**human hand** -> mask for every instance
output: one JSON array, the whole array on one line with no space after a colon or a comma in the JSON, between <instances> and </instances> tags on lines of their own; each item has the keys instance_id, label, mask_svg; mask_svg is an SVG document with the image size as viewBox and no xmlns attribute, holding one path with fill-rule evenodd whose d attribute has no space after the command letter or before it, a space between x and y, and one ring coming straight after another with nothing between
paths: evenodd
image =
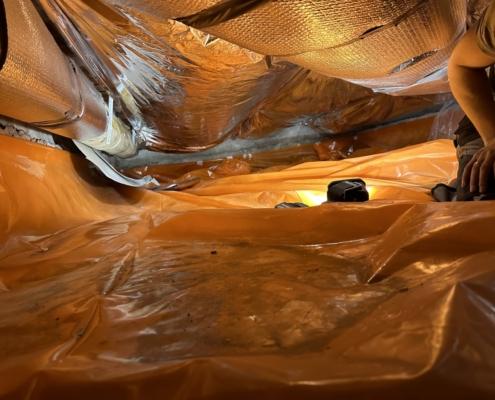
<instances>
[{"instance_id":1,"label":"human hand","mask_svg":"<svg viewBox=\"0 0 495 400\"><path fill-rule=\"evenodd\" d=\"M488 181L492 172L495 172L495 141L492 141L484 147L477 151L465 168L462 179L462 186L467 189L468 188L471 193L486 193L488 186Z\"/></svg>"}]
</instances>

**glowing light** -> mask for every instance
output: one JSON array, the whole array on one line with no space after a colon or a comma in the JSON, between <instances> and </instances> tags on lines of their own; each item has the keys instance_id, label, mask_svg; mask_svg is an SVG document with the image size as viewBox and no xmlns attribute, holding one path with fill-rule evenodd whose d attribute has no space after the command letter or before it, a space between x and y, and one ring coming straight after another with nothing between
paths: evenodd
<instances>
[{"instance_id":1,"label":"glowing light","mask_svg":"<svg viewBox=\"0 0 495 400\"><path fill-rule=\"evenodd\" d=\"M301 190L296 192L303 203L309 206L316 206L321 204L326 201L327 201L327 193L323 191L321 191Z\"/></svg>"},{"instance_id":2,"label":"glowing light","mask_svg":"<svg viewBox=\"0 0 495 400\"><path fill-rule=\"evenodd\" d=\"M321 204L327 201L327 195L326 191L299 190L297 193L301 201L305 204L309 206L316 206ZM374 199L378 191L378 187L372 186L367 185L367 192L368 190L370 200Z\"/></svg>"},{"instance_id":3,"label":"glowing light","mask_svg":"<svg viewBox=\"0 0 495 400\"><path fill-rule=\"evenodd\" d=\"M374 199L377 193L378 189L376 186L371 186L367 185L367 192L368 190L370 200Z\"/></svg>"}]
</instances>

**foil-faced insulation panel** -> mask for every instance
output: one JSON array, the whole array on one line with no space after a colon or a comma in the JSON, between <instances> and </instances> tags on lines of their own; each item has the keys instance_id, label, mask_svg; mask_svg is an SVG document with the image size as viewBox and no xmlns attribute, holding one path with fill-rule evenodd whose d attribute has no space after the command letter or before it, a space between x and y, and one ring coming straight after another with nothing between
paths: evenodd
<instances>
[{"instance_id":1,"label":"foil-faced insulation panel","mask_svg":"<svg viewBox=\"0 0 495 400\"><path fill-rule=\"evenodd\" d=\"M82 139L86 139L100 135L105 131L106 121L106 111L105 104L100 94L94 90L93 85L83 73L62 53L31 2L27 1L4 0L8 33L8 49L6 61L0 72L0 111L2 115L58 132L63 127L62 132L66 135Z\"/></svg>"},{"instance_id":2,"label":"foil-faced insulation panel","mask_svg":"<svg viewBox=\"0 0 495 400\"><path fill-rule=\"evenodd\" d=\"M443 66L447 60L452 46L465 29L467 14L467 0L386 0L336 1L279 0L265 2L245 14L221 23L205 27L205 31L226 40L265 55L278 56L330 76L348 79L360 79L362 83L375 88L390 88L393 92L397 86L405 87L415 83ZM218 1L199 0L186 2L175 0L165 2L149 0L104 0L108 3L166 18L181 18L199 11L206 12L208 8L223 3ZM415 64L419 59L421 66L417 68L401 68L401 65Z\"/></svg>"}]
</instances>

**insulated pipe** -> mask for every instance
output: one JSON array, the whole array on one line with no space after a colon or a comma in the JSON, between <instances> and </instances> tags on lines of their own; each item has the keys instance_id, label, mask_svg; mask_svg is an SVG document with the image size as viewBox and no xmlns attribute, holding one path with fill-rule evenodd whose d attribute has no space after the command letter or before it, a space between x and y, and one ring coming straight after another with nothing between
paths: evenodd
<instances>
[{"instance_id":1,"label":"insulated pipe","mask_svg":"<svg viewBox=\"0 0 495 400\"><path fill-rule=\"evenodd\" d=\"M32 3L24 0L0 0L4 5L5 19L0 18L1 31L7 34L1 36L0 53L5 50L5 61L0 67L0 115L11 118L48 131L84 142L95 143L99 148L113 154L121 154L128 155L134 152L135 148L128 128L121 123L115 123L116 117L110 112L102 96L94 87L91 81L63 54ZM117 146L113 143L117 138L119 142ZM118 127L118 133L111 128Z\"/></svg>"}]
</instances>

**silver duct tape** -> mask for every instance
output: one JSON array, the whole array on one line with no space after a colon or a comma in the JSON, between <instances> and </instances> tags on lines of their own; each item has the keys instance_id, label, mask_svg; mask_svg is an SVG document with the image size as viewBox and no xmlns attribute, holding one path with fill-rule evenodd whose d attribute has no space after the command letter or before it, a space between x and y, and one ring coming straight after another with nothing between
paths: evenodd
<instances>
[{"instance_id":1,"label":"silver duct tape","mask_svg":"<svg viewBox=\"0 0 495 400\"><path fill-rule=\"evenodd\" d=\"M102 135L92 138L78 141L78 143L82 143L97 150L104 151L109 154L121 157L129 157L133 155L137 152L137 146L135 138L127 125L122 122L119 118L115 116L113 106L114 102L112 97L110 97L108 102L107 113L107 125L105 131Z\"/></svg>"}]
</instances>

